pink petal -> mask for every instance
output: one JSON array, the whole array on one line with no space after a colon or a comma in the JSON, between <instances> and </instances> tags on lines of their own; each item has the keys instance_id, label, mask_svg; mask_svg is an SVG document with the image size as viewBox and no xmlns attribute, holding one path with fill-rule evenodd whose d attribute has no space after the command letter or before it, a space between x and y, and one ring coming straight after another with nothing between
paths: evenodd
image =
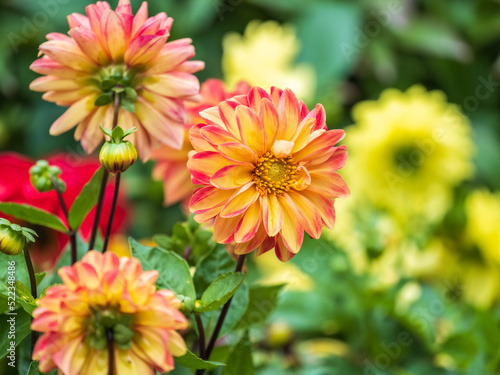
<instances>
[{"instance_id":1,"label":"pink petal","mask_svg":"<svg viewBox=\"0 0 500 375\"><path fill-rule=\"evenodd\" d=\"M159 53L169 36L163 36L147 35L145 36L139 36L133 39L130 43L124 57L125 62L130 66L142 65L147 63Z\"/></svg>"}]
</instances>

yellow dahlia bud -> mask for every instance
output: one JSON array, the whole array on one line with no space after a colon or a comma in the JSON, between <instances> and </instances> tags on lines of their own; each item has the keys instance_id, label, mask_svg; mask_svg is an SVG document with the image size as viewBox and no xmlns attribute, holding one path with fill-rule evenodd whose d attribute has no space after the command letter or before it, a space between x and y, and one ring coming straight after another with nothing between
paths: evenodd
<instances>
[{"instance_id":1,"label":"yellow dahlia bud","mask_svg":"<svg viewBox=\"0 0 500 375\"><path fill-rule=\"evenodd\" d=\"M30 168L30 180L32 184L38 192L47 192L53 190L54 186L52 180L53 179L57 185L58 189L63 193L66 189L66 185L59 177L62 171L59 167L55 166L50 166L46 160L38 160L35 165Z\"/></svg>"},{"instance_id":2,"label":"yellow dahlia bud","mask_svg":"<svg viewBox=\"0 0 500 375\"><path fill-rule=\"evenodd\" d=\"M111 138L109 142L108 140L102 147L99 155L99 159L102 165L113 175L114 175L118 172L124 173L137 159L137 152L133 144L122 139L136 131L135 127L124 132L121 127L117 126L111 131L108 129L101 128L102 131Z\"/></svg>"},{"instance_id":3,"label":"yellow dahlia bud","mask_svg":"<svg viewBox=\"0 0 500 375\"><path fill-rule=\"evenodd\" d=\"M8 220L4 219L0 219L0 252L1 252L7 255L16 255L22 252L25 246L27 241L35 242L33 235L37 236L33 230L20 226L16 224L11 224Z\"/></svg>"}]
</instances>

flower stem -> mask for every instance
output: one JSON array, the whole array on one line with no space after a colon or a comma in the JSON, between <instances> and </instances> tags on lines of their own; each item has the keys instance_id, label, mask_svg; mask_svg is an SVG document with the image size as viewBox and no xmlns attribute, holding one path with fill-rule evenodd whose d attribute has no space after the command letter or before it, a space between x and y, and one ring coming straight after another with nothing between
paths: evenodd
<instances>
[{"instance_id":1,"label":"flower stem","mask_svg":"<svg viewBox=\"0 0 500 375\"><path fill-rule=\"evenodd\" d=\"M202 359L208 360L214 348L219 334L222 327L230 306L233 298L232 296L226 303L223 307L215 328L207 348L205 352L205 356L202 356ZM239 255L235 272L241 272L243 268L245 262L246 254L241 254L243 255ZM203 375L205 370L198 370L195 375Z\"/></svg>"},{"instance_id":2,"label":"flower stem","mask_svg":"<svg viewBox=\"0 0 500 375\"><path fill-rule=\"evenodd\" d=\"M102 253L106 253L108 244L114 217L119 191L121 177L121 173L119 171L116 175L114 194L111 209L107 226L107 228L103 245Z\"/></svg>"},{"instance_id":3,"label":"flower stem","mask_svg":"<svg viewBox=\"0 0 500 375\"><path fill-rule=\"evenodd\" d=\"M94 249L95 242L99 225L102 209L104 199L105 191L107 184L109 176L109 172L106 170L104 170L98 200L91 236L89 241L89 245L88 249L89 251Z\"/></svg>"},{"instance_id":4,"label":"flower stem","mask_svg":"<svg viewBox=\"0 0 500 375\"><path fill-rule=\"evenodd\" d=\"M112 329L108 329L107 332L107 338L108 358L108 375L114 375L114 368L115 366L114 361L115 363L114 354L113 333Z\"/></svg>"},{"instance_id":5,"label":"flower stem","mask_svg":"<svg viewBox=\"0 0 500 375\"><path fill-rule=\"evenodd\" d=\"M195 312L195 318L198 330L199 336L199 347L200 357L203 358L205 357L205 347L206 343L204 328L202 323L201 318L199 313Z\"/></svg>"},{"instance_id":6,"label":"flower stem","mask_svg":"<svg viewBox=\"0 0 500 375\"><path fill-rule=\"evenodd\" d=\"M68 210L65 203L63 199L62 193L57 183L54 178L55 177L50 176L53 185L56 192L62 209L65 217L68 229L68 235L70 240L71 252L71 264L74 264L77 260L77 249L76 232L70 227L69 220L69 215Z\"/></svg>"},{"instance_id":7,"label":"flower stem","mask_svg":"<svg viewBox=\"0 0 500 375\"><path fill-rule=\"evenodd\" d=\"M107 184L109 176L109 172L106 170L104 170L101 185L98 201L95 214L92 232L90 237L88 251L93 250L99 226L100 218L102 210L102 207L104 200L105 191ZM115 93L114 96L114 106L113 119L112 130L118 125L119 107L120 103L119 98L119 94Z\"/></svg>"},{"instance_id":8,"label":"flower stem","mask_svg":"<svg viewBox=\"0 0 500 375\"><path fill-rule=\"evenodd\" d=\"M30 254L29 253L27 245L24 250L24 254L25 260L27 267L28 272L30 281L31 293L34 299L36 300L37 298L37 288L35 275L33 266L31 260ZM38 338L38 332L34 331L31 331L31 351L32 353L36 342Z\"/></svg>"}]
</instances>

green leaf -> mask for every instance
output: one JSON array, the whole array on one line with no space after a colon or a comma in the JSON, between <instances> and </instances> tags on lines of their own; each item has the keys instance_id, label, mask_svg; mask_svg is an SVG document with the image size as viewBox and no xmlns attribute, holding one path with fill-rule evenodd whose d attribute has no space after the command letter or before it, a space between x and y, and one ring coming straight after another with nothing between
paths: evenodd
<instances>
[{"instance_id":1,"label":"green leaf","mask_svg":"<svg viewBox=\"0 0 500 375\"><path fill-rule=\"evenodd\" d=\"M246 274L240 272L238 273L231 272L220 276L206 289L201 298L201 306L195 309L199 312L214 311L226 303L230 299L246 277Z\"/></svg>"},{"instance_id":2,"label":"green leaf","mask_svg":"<svg viewBox=\"0 0 500 375\"><path fill-rule=\"evenodd\" d=\"M39 225L56 230L60 232L67 233L68 231L66 227L58 217L48 212L26 204L8 203L0 203L0 212L14 217L18 219L23 220L32 224Z\"/></svg>"},{"instance_id":3,"label":"green leaf","mask_svg":"<svg viewBox=\"0 0 500 375\"><path fill-rule=\"evenodd\" d=\"M32 362L31 363L27 375L57 375L57 370L53 370L47 373L42 373L39 369L39 363L38 361L34 361Z\"/></svg>"},{"instance_id":4,"label":"green leaf","mask_svg":"<svg viewBox=\"0 0 500 375\"><path fill-rule=\"evenodd\" d=\"M135 106L134 102L124 97L121 97L120 102L122 108L127 111L131 113L134 113L135 111Z\"/></svg>"},{"instance_id":5,"label":"green leaf","mask_svg":"<svg viewBox=\"0 0 500 375\"><path fill-rule=\"evenodd\" d=\"M188 350L184 356L180 357L175 357L175 362L178 364L188 368L196 370L199 369L212 370L218 367L227 366L223 363L210 361L205 361L200 358L190 351Z\"/></svg>"},{"instance_id":6,"label":"green leaf","mask_svg":"<svg viewBox=\"0 0 500 375\"><path fill-rule=\"evenodd\" d=\"M459 37L459 35L447 24L430 21L420 20L415 20L403 28L395 28L394 32L401 40L405 46L437 56L451 58L463 62L467 62L471 59L472 51L469 45Z\"/></svg>"},{"instance_id":7,"label":"green leaf","mask_svg":"<svg viewBox=\"0 0 500 375\"><path fill-rule=\"evenodd\" d=\"M12 342L15 348L30 332L31 316L23 310L20 309L10 313L0 316L0 359L4 358L10 351ZM12 321L15 321L15 334L11 333L10 329Z\"/></svg>"},{"instance_id":8,"label":"green leaf","mask_svg":"<svg viewBox=\"0 0 500 375\"><path fill-rule=\"evenodd\" d=\"M101 167L94 174L88 183L84 185L80 193L73 203L69 212L69 224L71 228L75 230L79 227L95 204L96 204L99 196L102 179L105 170Z\"/></svg>"},{"instance_id":9,"label":"green leaf","mask_svg":"<svg viewBox=\"0 0 500 375\"><path fill-rule=\"evenodd\" d=\"M137 243L134 239L130 238L129 241L133 256L138 258L143 266L144 270L156 270L160 273L156 285L161 289L171 289L184 304L188 310L194 309L194 303L196 298L196 294L189 267L186 261L178 255L171 251L164 250L156 247L152 248Z\"/></svg>"},{"instance_id":10,"label":"green leaf","mask_svg":"<svg viewBox=\"0 0 500 375\"><path fill-rule=\"evenodd\" d=\"M199 291L203 291L221 274L234 271L236 263L228 253L224 246L219 245L212 251L199 261L196 267L196 271L194 277L195 288Z\"/></svg>"},{"instance_id":11,"label":"green leaf","mask_svg":"<svg viewBox=\"0 0 500 375\"><path fill-rule=\"evenodd\" d=\"M126 87L124 91L125 91L125 96L126 94L127 99L131 100L132 102L136 101L138 96L137 95L136 91L134 89L130 87Z\"/></svg>"},{"instance_id":12,"label":"green leaf","mask_svg":"<svg viewBox=\"0 0 500 375\"><path fill-rule=\"evenodd\" d=\"M112 98L112 93L110 92L102 94L94 101L95 106L105 106L111 103L113 99Z\"/></svg>"},{"instance_id":13,"label":"green leaf","mask_svg":"<svg viewBox=\"0 0 500 375\"><path fill-rule=\"evenodd\" d=\"M156 235L154 236L153 237L153 241L160 247L166 250L172 250L172 240L169 236L165 235Z\"/></svg>"},{"instance_id":14,"label":"green leaf","mask_svg":"<svg viewBox=\"0 0 500 375\"><path fill-rule=\"evenodd\" d=\"M249 290L245 280L234 294L231 304L221 329L219 336L219 338L232 331L243 316L248 307L249 301ZM205 328L206 336L210 336L214 329L222 308L217 310L208 312L201 314L202 321Z\"/></svg>"},{"instance_id":15,"label":"green leaf","mask_svg":"<svg viewBox=\"0 0 500 375\"><path fill-rule=\"evenodd\" d=\"M247 329L252 326L264 324L276 306L279 293L286 284L279 284L281 285L265 286L258 286L250 288L249 295L249 305L243 316L236 327L238 329Z\"/></svg>"},{"instance_id":16,"label":"green leaf","mask_svg":"<svg viewBox=\"0 0 500 375\"><path fill-rule=\"evenodd\" d=\"M31 293L30 289L20 281L16 280L15 285L16 301L28 314L32 315L33 311L37 306L37 304Z\"/></svg>"},{"instance_id":17,"label":"green leaf","mask_svg":"<svg viewBox=\"0 0 500 375\"><path fill-rule=\"evenodd\" d=\"M230 355L226 367L224 367L222 371L222 375L254 375L255 371L253 363L251 345L246 334L242 339L237 345Z\"/></svg>"},{"instance_id":18,"label":"green leaf","mask_svg":"<svg viewBox=\"0 0 500 375\"><path fill-rule=\"evenodd\" d=\"M116 81L113 79L105 79L100 82L100 86L103 91L108 91L112 89L116 84Z\"/></svg>"},{"instance_id":19,"label":"green leaf","mask_svg":"<svg viewBox=\"0 0 500 375\"><path fill-rule=\"evenodd\" d=\"M361 26L362 17L360 7L350 2L331 2L321 1L308 4L303 10L296 23L297 27L297 33L302 45L302 49L298 59L301 62L307 62L313 65L317 74L318 92L326 90L334 82L340 82L351 70L355 69L357 62L362 55L357 43L357 35L358 26ZM332 48L317 48L317 35L322 35Z\"/></svg>"},{"instance_id":20,"label":"green leaf","mask_svg":"<svg viewBox=\"0 0 500 375\"><path fill-rule=\"evenodd\" d=\"M42 282L46 275L46 272L45 271L41 273L35 273L35 279L38 286L41 282Z\"/></svg>"}]
</instances>

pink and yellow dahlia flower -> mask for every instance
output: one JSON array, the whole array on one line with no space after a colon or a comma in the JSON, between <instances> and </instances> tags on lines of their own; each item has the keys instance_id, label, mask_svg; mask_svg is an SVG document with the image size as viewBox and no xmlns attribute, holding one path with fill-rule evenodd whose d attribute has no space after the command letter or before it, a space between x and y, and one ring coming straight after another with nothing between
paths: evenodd
<instances>
[{"instance_id":1,"label":"pink and yellow dahlia flower","mask_svg":"<svg viewBox=\"0 0 500 375\"><path fill-rule=\"evenodd\" d=\"M239 94L247 94L250 89L250 85L243 82L239 83L233 92L227 92L222 81L217 79L209 79L202 84L200 93L202 98L200 103L189 103L186 105L189 118L189 123L185 124L185 137L183 145L180 151L169 146L164 146L158 149L153 150L152 158L157 160L156 164L153 170L153 177L154 179L163 181L164 189L165 205L171 205L180 201L184 201L187 203L196 187L191 181L191 175L186 165L188 160L188 155L193 149L188 136L189 130L192 125L199 123L205 123L205 120L199 115L200 111L217 105L222 101Z\"/></svg>"},{"instance_id":2,"label":"pink and yellow dahlia flower","mask_svg":"<svg viewBox=\"0 0 500 375\"><path fill-rule=\"evenodd\" d=\"M32 70L43 75L32 82L30 88L35 91L44 92L43 99L70 108L50 127L50 134L59 135L76 126L75 139L80 141L87 154L96 149L104 139L98 125L111 129L113 118L113 94L120 95L119 125L126 129L136 126L138 131L129 138L137 148L141 159L147 159L153 146L165 144L178 149L182 146L186 118L183 100L195 100L199 92L199 82L193 73L203 68L205 63L198 61L187 61L196 54L189 38L166 43L173 21L164 12L148 19L148 4L144 2L134 17L129 0L121 0L114 12L108 3L101 1L86 7L86 16L75 13L67 17L70 27L69 36L58 33L47 34L48 41L39 46L42 56L31 65Z\"/></svg>"},{"instance_id":3,"label":"pink and yellow dahlia flower","mask_svg":"<svg viewBox=\"0 0 500 375\"><path fill-rule=\"evenodd\" d=\"M197 221L202 222L214 218L214 238L220 243L237 242L236 254L244 254L256 249L259 255L274 248L278 258L283 261L289 260L299 251L303 241L304 229L312 238L320 238L323 225L333 229L335 216L334 203L336 198L349 196L349 190L344 180L336 171L344 166L348 154L345 146L334 147L346 134L343 130L327 130L324 107L318 104L311 112L289 89L283 90L272 87L269 93L255 86L247 95L238 95L200 113L208 123L193 126L190 131L190 138L195 150L190 156L188 167L192 175L192 182L203 186L195 191L189 205Z\"/></svg>"},{"instance_id":4,"label":"pink and yellow dahlia flower","mask_svg":"<svg viewBox=\"0 0 500 375\"><path fill-rule=\"evenodd\" d=\"M71 267L64 267L59 270L59 274L64 284L51 287L39 301L33 315L32 329L43 333L36 343L33 354L33 360L39 360L39 367L42 372L47 372L57 368L60 374L69 375L108 375L108 336L112 331L115 369L113 373L123 375L154 375L156 370L162 373L172 370L174 366L173 356L185 355L186 349L185 342L177 330L186 328L188 324L186 319L179 310L180 302L171 290L156 290L155 283L158 276L158 271L143 271L140 262L134 258L121 258L110 252L103 254L92 250Z\"/></svg>"}]
</instances>

